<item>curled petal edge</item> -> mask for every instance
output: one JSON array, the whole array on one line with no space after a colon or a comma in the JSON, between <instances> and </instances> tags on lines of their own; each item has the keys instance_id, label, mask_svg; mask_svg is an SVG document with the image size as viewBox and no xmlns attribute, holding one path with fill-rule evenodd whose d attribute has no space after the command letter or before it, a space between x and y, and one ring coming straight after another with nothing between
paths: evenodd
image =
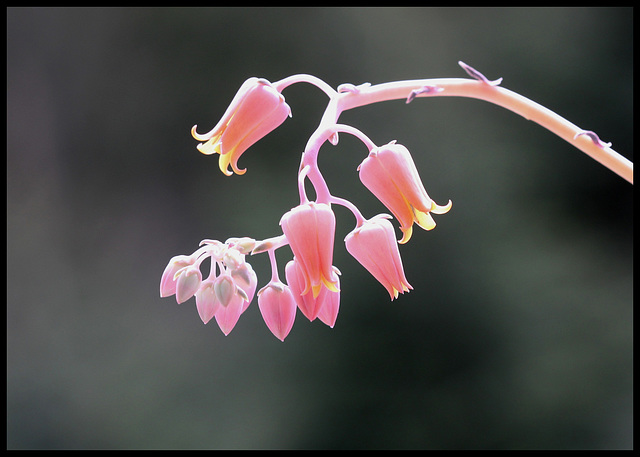
<instances>
[{"instance_id":1,"label":"curled petal edge","mask_svg":"<svg viewBox=\"0 0 640 457\"><path fill-rule=\"evenodd\" d=\"M439 215L447 213L451 208L452 206L452 202L450 199L447 204L447 205L442 206L435 203L435 201L432 201L430 212L434 213Z\"/></svg>"}]
</instances>

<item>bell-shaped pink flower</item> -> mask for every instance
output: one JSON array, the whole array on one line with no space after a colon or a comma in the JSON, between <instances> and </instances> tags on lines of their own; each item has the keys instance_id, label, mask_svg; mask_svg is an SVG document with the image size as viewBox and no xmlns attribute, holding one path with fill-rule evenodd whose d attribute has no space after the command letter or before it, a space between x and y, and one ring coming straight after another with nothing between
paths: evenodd
<instances>
[{"instance_id":1,"label":"bell-shaped pink flower","mask_svg":"<svg viewBox=\"0 0 640 457\"><path fill-rule=\"evenodd\" d=\"M305 278L299 263L295 259L288 262L285 268L285 273L288 284L293 294L295 300L299 308L305 317L312 321L317 317L327 302L336 300L330 297L337 296L339 301L339 291L332 291L323 285L317 296L314 297L313 294L302 294L305 288ZM339 288L339 282L336 274L334 274L335 285ZM334 313L330 310L329 315Z\"/></svg>"},{"instance_id":2,"label":"bell-shaped pink flower","mask_svg":"<svg viewBox=\"0 0 640 457\"><path fill-rule=\"evenodd\" d=\"M198 150L204 154L220 154L219 166L224 175L231 175L230 166L234 172L241 175L245 173L245 169L239 170L236 163L245 150L284 122L287 116L291 116L291 111L284 98L267 80L253 77L249 79L242 85L222 118L212 130L205 134L198 134L196 130L197 126L192 127L192 135L195 139L205 142L198 145Z\"/></svg>"},{"instance_id":3,"label":"bell-shaped pink flower","mask_svg":"<svg viewBox=\"0 0 640 457\"><path fill-rule=\"evenodd\" d=\"M286 213L281 219L280 224L299 265L304 282L304 288L300 294L304 295L311 291L314 298L318 296L323 285L330 290L335 292L339 290L333 277L332 267L333 251L335 232L335 216L329 205L320 203L309 202L300 205Z\"/></svg>"},{"instance_id":4,"label":"bell-shaped pink flower","mask_svg":"<svg viewBox=\"0 0 640 457\"><path fill-rule=\"evenodd\" d=\"M430 213L441 214L448 212L451 207L451 201L445 206L439 206L429 197L424 187L412 158L407 148L394 142L388 144L370 151L369 155L358 167L360 179L363 183L393 214L399 221L403 236L399 243L406 243L411 237L414 222L424 229L429 230L433 229L436 225Z\"/></svg>"},{"instance_id":5,"label":"bell-shaped pink flower","mask_svg":"<svg viewBox=\"0 0 640 457\"><path fill-rule=\"evenodd\" d=\"M347 235L345 239L346 250L377 279L388 291L392 300L397 298L398 294L406 292L412 289L405 277L393 226L387 219L387 215L379 215L365 222Z\"/></svg>"},{"instance_id":6,"label":"bell-shaped pink flower","mask_svg":"<svg viewBox=\"0 0 640 457\"><path fill-rule=\"evenodd\" d=\"M296 303L290 288L286 285L278 281L276 282L272 281L258 292L258 305L261 313L266 324L272 333L279 339L283 341L289 333L294 323L296 311Z\"/></svg>"}]
</instances>

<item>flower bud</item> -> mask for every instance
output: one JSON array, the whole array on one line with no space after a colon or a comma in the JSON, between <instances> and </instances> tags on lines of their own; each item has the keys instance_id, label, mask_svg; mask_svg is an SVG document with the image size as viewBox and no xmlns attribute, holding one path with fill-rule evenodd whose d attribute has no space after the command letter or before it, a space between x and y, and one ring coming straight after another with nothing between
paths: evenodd
<instances>
[{"instance_id":1,"label":"flower bud","mask_svg":"<svg viewBox=\"0 0 640 457\"><path fill-rule=\"evenodd\" d=\"M237 323L244 309L244 301L240 295L233 295L227 306L220 306L215 315L216 322L224 334L227 335L231 332Z\"/></svg>"},{"instance_id":2,"label":"flower bud","mask_svg":"<svg viewBox=\"0 0 640 457\"><path fill-rule=\"evenodd\" d=\"M214 290L217 298L222 306L225 307L230 303L232 298L236 295L236 286L234 281L232 277L228 274L223 274L214 279Z\"/></svg>"},{"instance_id":3,"label":"flower bud","mask_svg":"<svg viewBox=\"0 0 640 457\"><path fill-rule=\"evenodd\" d=\"M174 277L179 270L194 263L194 260L191 256L179 255L172 258L167 265L162 276L160 286L160 297L167 297L176 294L176 281Z\"/></svg>"},{"instance_id":4,"label":"flower bud","mask_svg":"<svg viewBox=\"0 0 640 457\"><path fill-rule=\"evenodd\" d=\"M216 296L214 288L214 280L204 280L196 293L195 292L196 305L199 315L205 325L207 324L216 313L216 312L221 306L219 301Z\"/></svg>"},{"instance_id":5,"label":"flower bud","mask_svg":"<svg viewBox=\"0 0 640 457\"><path fill-rule=\"evenodd\" d=\"M260 311L267 326L274 335L283 342L289 333L294 323L296 310L296 303L292 293L289 287L280 282L278 283L270 283L258 292L258 304Z\"/></svg>"},{"instance_id":6,"label":"flower bud","mask_svg":"<svg viewBox=\"0 0 640 457\"><path fill-rule=\"evenodd\" d=\"M176 273L176 299L179 304L184 302L194 296L200 285L202 280L202 276L198 267L193 267L189 266Z\"/></svg>"}]
</instances>

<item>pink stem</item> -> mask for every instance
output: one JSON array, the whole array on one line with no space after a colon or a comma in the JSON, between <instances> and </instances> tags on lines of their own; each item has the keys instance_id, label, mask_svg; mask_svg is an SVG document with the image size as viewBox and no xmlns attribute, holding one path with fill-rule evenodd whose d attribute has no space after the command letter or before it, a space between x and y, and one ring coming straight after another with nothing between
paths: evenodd
<instances>
[{"instance_id":1,"label":"pink stem","mask_svg":"<svg viewBox=\"0 0 640 457\"><path fill-rule=\"evenodd\" d=\"M633 163L603 143L595 140L592 135L586 135L585 131L550 110L527 98L507 89L476 80L456 78L438 78L434 79L412 80L387 83L365 87L353 92L339 93L336 105L336 113L346 110L379 102L397 99L408 99L412 93L426 87L437 89L415 94L414 97L449 96L467 97L483 100L498 105L540 125L554 133L631 183L633 183Z\"/></svg>"}]
</instances>

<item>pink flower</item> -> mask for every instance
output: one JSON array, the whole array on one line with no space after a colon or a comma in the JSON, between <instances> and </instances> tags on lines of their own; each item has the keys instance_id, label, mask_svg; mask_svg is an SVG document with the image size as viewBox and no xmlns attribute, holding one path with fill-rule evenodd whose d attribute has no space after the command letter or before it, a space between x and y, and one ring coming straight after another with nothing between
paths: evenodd
<instances>
[{"instance_id":1,"label":"pink flower","mask_svg":"<svg viewBox=\"0 0 640 457\"><path fill-rule=\"evenodd\" d=\"M279 281L272 281L258 292L258 305L261 313L266 324L272 333L279 339L283 341L289 333L294 323L296 311L296 303L290 288L286 285Z\"/></svg>"},{"instance_id":2,"label":"pink flower","mask_svg":"<svg viewBox=\"0 0 640 457\"><path fill-rule=\"evenodd\" d=\"M377 279L387 289L393 301L400 293L408 292L412 288L405 277L393 226L387 219L388 215L380 215L364 222L361 226L356 228L345 237L346 250Z\"/></svg>"},{"instance_id":3,"label":"pink flower","mask_svg":"<svg viewBox=\"0 0 640 457\"><path fill-rule=\"evenodd\" d=\"M424 229L429 230L433 229L436 225L430 213L441 214L448 212L451 207L451 201L445 206L439 206L429 197L421 181L414 163L408 150L394 141L384 146L371 150L370 154L358 167L360 179L363 183L393 214L399 222L404 237L398 242L402 244L408 242L411 236L414 222Z\"/></svg>"},{"instance_id":4,"label":"pink flower","mask_svg":"<svg viewBox=\"0 0 640 457\"><path fill-rule=\"evenodd\" d=\"M286 213L281 219L280 224L297 261L300 266L300 273L304 280L304 287L301 294L305 295L311 290L314 298L318 296L323 285L333 292L338 292L337 281L333 279L332 262L335 228L335 216L329 205L310 202L302 204Z\"/></svg>"},{"instance_id":5,"label":"pink flower","mask_svg":"<svg viewBox=\"0 0 640 457\"><path fill-rule=\"evenodd\" d=\"M240 175L245 173L246 169L238 170L237 161L246 149L280 125L291 113L290 107L286 103L284 98L267 80L259 78L250 78L242 85L222 118L212 130L205 134L198 134L196 130L197 126L192 127L192 135L195 139L206 142L198 145L198 150L204 154L220 154L219 167L224 174L229 176L233 173L228 170L230 164L234 172Z\"/></svg>"},{"instance_id":6,"label":"pink flower","mask_svg":"<svg viewBox=\"0 0 640 457\"><path fill-rule=\"evenodd\" d=\"M323 309L327 306L327 311L324 315L330 323L332 328L337 316L337 305L339 302L339 291L332 291L323 285L320 290L317 296L314 297L313 294L301 294L305 288L305 279L299 263L295 259L288 262L285 268L285 273L287 281L298 307L305 316L311 321L318 317ZM334 270L334 279L336 287L339 288L339 283L337 275Z\"/></svg>"}]
</instances>

